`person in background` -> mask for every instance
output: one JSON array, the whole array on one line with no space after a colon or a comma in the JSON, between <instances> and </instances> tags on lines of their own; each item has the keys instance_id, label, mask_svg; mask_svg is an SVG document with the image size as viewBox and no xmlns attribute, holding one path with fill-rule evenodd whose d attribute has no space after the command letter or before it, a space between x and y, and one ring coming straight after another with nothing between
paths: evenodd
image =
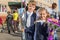
<instances>
[{"instance_id":1,"label":"person in background","mask_svg":"<svg viewBox=\"0 0 60 40\"><path fill-rule=\"evenodd\" d=\"M36 6L36 2L34 1L30 1L28 4L28 10L27 10L25 14L24 12L24 17L22 18L24 22L23 23L25 22L24 26L25 25L24 31L25 29L25 34L26 40L33 40L33 35L31 33L30 37L28 32L27 34L27 28L28 30L30 26L33 25L36 20L36 13L34 11Z\"/></svg>"},{"instance_id":2,"label":"person in background","mask_svg":"<svg viewBox=\"0 0 60 40\"><path fill-rule=\"evenodd\" d=\"M1 30L0 31L3 32L3 21L1 17L0 18L0 28Z\"/></svg>"},{"instance_id":3,"label":"person in background","mask_svg":"<svg viewBox=\"0 0 60 40\"><path fill-rule=\"evenodd\" d=\"M47 8L47 10L50 14L52 16L49 16L53 19L55 19L53 20L58 22L56 23L60 22L57 20L59 20L59 16L57 10L56 11L57 5L56 3L53 3L51 8ZM55 36L56 32L55 31L54 38L55 39L57 39L57 36ZM53 29L55 29L53 24L52 27L53 25Z\"/></svg>"},{"instance_id":4,"label":"person in background","mask_svg":"<svg viewBox=\"0 0 60 40\"><path fill-rule=\"evenodd\" d=\"M8 13L6 20L8 32L10 34L11 33L10 31L12 28L12 30L15 34L14 29L12 25L13 17L14 16L12 16L10 11L6 12ZM10 28L11 28L11 29L10 30Z\"/></svg>"},{"instance_id":5,"label":"person in background","mask_svg":"<svg viewBox=\"0 0 60 40\"><path fill-rule=\"evenodd\" d=\"M48 33L49 35L48 28L48 24L47 19L49 18L49 14L47 10L45 8L41 8L38 10L39 16L40 17L36 20L35 25L35 29L34 36L34 40L49 40L47 39L48 37ZM32 27L34 27L33 25Z\"/></svg>"},{"instance_id":6,"label":"person in background","mask_svg":"<svg viewBox=\"0 0 60 40\"><path fill-rule=\"evenodd\" d=\"M49 13L50 13L51 17L56 18L54 19L59 19L59 17L58 13L56 9L57 8L57 4L55 3L53 3L51 8L46 8Z\"/></svg>"},{"instance_id":7,"label":"person in background","mask_svg":"<svg viewBox=\"0 0 60 40\"><path fill-rule=\"evenodd\" d=\"M18 25L19 21L18 23L19 19L19 16L17 11L16 9L13 13L13 19L14 29L17 34L18 29Z\"/></svg>"}]
</instances>

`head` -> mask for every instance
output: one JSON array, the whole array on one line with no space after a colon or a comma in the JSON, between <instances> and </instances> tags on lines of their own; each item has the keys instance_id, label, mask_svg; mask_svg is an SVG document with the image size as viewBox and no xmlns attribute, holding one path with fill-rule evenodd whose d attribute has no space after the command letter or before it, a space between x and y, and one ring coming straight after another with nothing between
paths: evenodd
<instances>
[{"instance_id":1,"label":"head","mask_svg":"<svg viewBox=\"0 0 60 40\"><path fill-rule=\"evenodd\" d=\"M13 13L16 13L17 11L18 10L14 10Z\"/></svg>"},{"instance_id":2,"label":"head","mask_svg":"<svg viewBox=\"0 0 60 40\"><path fill-rule=\"evenodd\" d=\"M36 2L34 1L30 1L28 4L28 10L29 12L33 12L34 11L36 6Z\"/></svg>"},{"instance_id":3,"label":"head","mask_svg":"<svg viewBox=\"0 0 60 40\"><path fill-rule=\"evenodd\" d=\"M11 14L11 12L9 11L6 13Z\"/></svg>"},{"instance_id":4,"label":"head","mask_svg":"<svg viewBox=\"0 0 60 40\"><path fill-rule=\"evenodd\" d=\"M38 11L39 15L39 19L43 20L47 20L47 17L48 19L50 15L49 14L45 8L40 8Z\"/></svg>"},{"instance_id":5,"label":"head","mask_svg":"<svg viewBox=\"0 0 60 40\"><path fill-rule=\"evenodd\" d=\"M55 3L52 4L52 9L55 9L57 6L57 4Z\"/></svg>"}]
</instances>

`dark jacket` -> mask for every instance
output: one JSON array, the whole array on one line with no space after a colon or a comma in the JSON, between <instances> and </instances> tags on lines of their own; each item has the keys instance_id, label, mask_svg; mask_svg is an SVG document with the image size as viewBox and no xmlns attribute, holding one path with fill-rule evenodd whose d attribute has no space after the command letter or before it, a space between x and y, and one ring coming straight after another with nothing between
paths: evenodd
<instances>
[{"instance_id":1,"label":"dark jacket","mask_svg":"<svg viewBox=\"0 0 60 40\"><path fill-rule=\"evenodd\" d=\"M13 16L10 14L8 14L6 20L6 21L8 24L12 24Z\"/></svg>"},{"instance_id":2,"label":"dark jacket","mask_svg":"<svg viewBox=\"0 0 60 40\"><path fill-rule=\"evenodd\" d=\"M36 20L36 13L33 13L31 16L31 20L30 25L33 25ZM28 15L26 14L28 13L24 14L25 16L25 20L24 18L23 23L25 27L26 28L28 27L26 26Z\"/></svg>"},{"instance_id":3,"label":"dark jacket","mask_svg":"<svg viewBox=\"0 0 60 40\"><path fill-rule=\"evenodd\" d=\"M26 32L30 34L29 35L33 38L31 39L34 40L34 36L35 36L35 40L43 40L41 39L46 40L47 40L48 34L48 27L47 23L43 23L42 26L40 22L37 22L37 23L33 25L28 29L26 29ZM43 35L43 39L42 37ZM35 34L37 35L34 35ZM41 35L42 35L42 36L41 37Z\"/></svg>"},{"instance_id":4,"label":"dark jacket","mask_svg":"<svg viewBox=\"0 0 60 40\"><path fill-rule=\"evenodd\" d=\"M33 39L35 28L33 27L35 27L34 23L36 20L36 13L33 13L31 16L31 18L30 27L28 27L26 26L27 20L27 18L28 16L26 12L25 17L26 21L25 19L23 23L25 22L25 31L27 34L27 36L30 36L26 39L29 40L34 40L34 37ZM32 33L32 31L33 31L33 32Z\"/></svg>"}]
</instances>

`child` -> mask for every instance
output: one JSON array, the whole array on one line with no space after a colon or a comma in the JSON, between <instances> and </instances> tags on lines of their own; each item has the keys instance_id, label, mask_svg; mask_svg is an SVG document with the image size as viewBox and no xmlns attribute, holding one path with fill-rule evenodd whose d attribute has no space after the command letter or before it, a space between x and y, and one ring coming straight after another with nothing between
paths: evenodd
<instances>
[{"instance_id":1,"label":"child","mask_svg":"<svg viewBox=\"0 0 60 40\"><path fill-rule=\"evenodd\" d=\"M23 20L24 18L23 22L25 27L25 34L26 40L33 40L32 33L30 36L28 32L27 34L27 32L31 25L33 25L36 19L36 13L34 11L36 6L36 2L34 1L30 1L28 4L28 9L26 13L24 13L24 15Z\"/></svg>"},{"instance_id":2,"label":"child","mask_svg":"<svg viewBox=\"0 0 60 40\"><path fill-rule=\"evenodd\" d=\"M39 14L39 18L36 22L35 25L36 23L35 28L36 26L35 30L35 34L36 38L35 36L36 39L34 40L47 40L48 34L48 29L47 18L49 18L49 14L45 8L40 8L38 12Z\"/></svg>"}]
</instances>

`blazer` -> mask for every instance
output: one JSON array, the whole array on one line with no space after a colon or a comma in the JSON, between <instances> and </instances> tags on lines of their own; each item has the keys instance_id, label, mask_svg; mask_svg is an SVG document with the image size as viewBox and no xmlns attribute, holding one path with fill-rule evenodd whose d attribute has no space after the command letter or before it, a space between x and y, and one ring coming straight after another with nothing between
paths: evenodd
<instances>
[{"instance_id":1,"label":"blazer","mask_svg":"<svg viewBox=\"0 0 60 40\"><path fill-rule=\"evenodd\" d=\"M47 23L43 23L42 26L40 22L38 22L36 23L30 27L26 29L26 31L32 38L32 40L34 40L34 36L35 36L35 40L43 40L41 39L45 40L46 39L47 40L48 34L48 24ZM42 37L43 35L43 39ZM42 36L41 37L41 35L42 35Z\"/></svg>"},{"instance_id":2,"label":"blazer","mask_svg":"<svg viewBox=\"0 0 60 40\"><path fill-rule=\"evenodd\" d=\"M36 21L36 13L34 13L31 15L31 19L30 26L34 24L34 21ZM27 18L28 16L26 12L24 15L25 17L23 21L23 26L24 24L25 28L27 28L26 24L27 22Z\"/></svg>"}]
</instances>

